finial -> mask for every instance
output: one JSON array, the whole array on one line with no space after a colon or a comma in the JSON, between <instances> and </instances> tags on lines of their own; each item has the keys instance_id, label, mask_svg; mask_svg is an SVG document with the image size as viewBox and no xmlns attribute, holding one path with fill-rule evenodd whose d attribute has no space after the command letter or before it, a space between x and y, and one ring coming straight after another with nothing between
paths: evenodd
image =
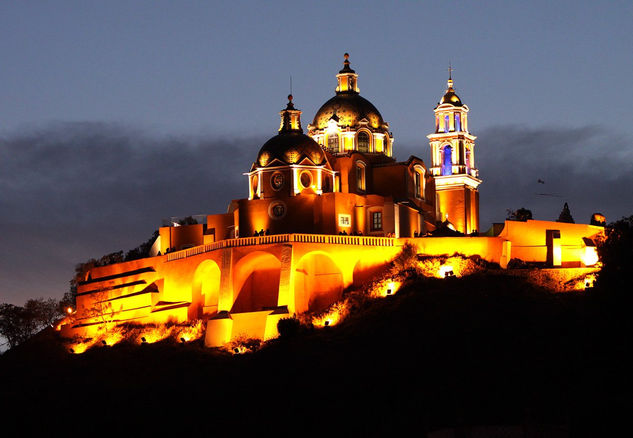
<instances>
[{"instance_id":1,"label":"finial","mask_svg":"<svg viewBox=\"0 0 633 438\"><path fill-rule=\"evenodd\" d=\"M344 53L344 57L346 61L349 60L349 53L345 52L347 53Z\"/></svg>"},{"instance_id":2,"label":"finial","mask_svg":"<svg viewBox=\"0 0 633 438\"><path fill-rule=\"evenodd\" d=\"M449 62L448 72L449 74L449 78L447 82L447 86L449 90L452 90L453 88L452 71L454 71L454 68L453 70L450 60Z\"/></svg>"},{"instance_id":3,"label":"finial","mask_svg":"<svg viewBox=\"0 0 633 438\"><path fill-rule=\"evenodd\" d=\"M293 110L295 109L292 101L293 100L293 96L294 95L290 94L288 96L288 101L287 105L286 110Z\"/></svg>"}]
</instances>

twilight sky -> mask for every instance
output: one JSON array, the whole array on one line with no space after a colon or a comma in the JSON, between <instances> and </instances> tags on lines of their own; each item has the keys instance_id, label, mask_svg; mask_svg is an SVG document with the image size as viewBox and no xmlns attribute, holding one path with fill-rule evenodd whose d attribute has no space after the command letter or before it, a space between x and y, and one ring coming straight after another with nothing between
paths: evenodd
<instances>
[{"instance_id":1,"label":"twilight sky","mask_svg":"<svg viewBox=\"0 0 633 438\"><path fill-rule=\"evenodd\" d=\"M292 75L296 106L302 110L304 129L320 105L334 94L335 78L346 50L358 75L361 94L375 104L394 132L396 158L403 160L413 153L429 161L428 135L433 127L433 109L445 89L448 63L452 62L457 93L471 109L469 124L477 138L476 157L483 183L480 191L483 228L505 218L507 208L529 207L538 219L556 220L565 201L577 222L587 222L592 212L601 211L610 221L633 214L633 125L629 106L633 98L633 5L630 1L434 2L262 2L84 1L0 2L0 301L21 304L30 297L60 297L66 291L76 263L117 250L127 250L146 240L167 216L224 212L230 199L244 197L248 190L242 172L247 171L264 141L276 133Z\"/></svg>"}]
</instances>

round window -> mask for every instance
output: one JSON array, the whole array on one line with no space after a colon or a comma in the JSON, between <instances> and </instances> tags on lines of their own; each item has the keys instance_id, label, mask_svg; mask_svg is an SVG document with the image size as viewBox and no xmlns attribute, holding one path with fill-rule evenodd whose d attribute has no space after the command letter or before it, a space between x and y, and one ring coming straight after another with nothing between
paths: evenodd
<instances>
[{"instance_id":1,"label":"round window","mask_svg":"<svg viewBox=\"0 0 633 438\"><path fill-rule=\"evenodd\" d=\"M271 180L271 185L274 190L279 190L283 187L284 181L284 177L282 173L278 172L277 172L272 175Z\"/></svg>"},{"instance_id":2,"label":"round window","mask_svg":"<svg viewBox=\"0 0 633 438\"><path fill-rule=\"evenodd\" d=\"M311 185L312 181L312 177L310 173L311 172L305 171L301 173L300 178L301 185L305 188L309 188Z\"/></svg>"},{"instance_id":3,"label":"round window","mask_svg":"<svg viewBox=\"0 0 633 438\"><path fill-rule=\"evenodd\" d=\"M273 219L280 219L284 217L286 213L286 205L282 202L278 201L278 202L271 203L269 206L268 211L269 216Z\"/></svg>"}]
</instances>

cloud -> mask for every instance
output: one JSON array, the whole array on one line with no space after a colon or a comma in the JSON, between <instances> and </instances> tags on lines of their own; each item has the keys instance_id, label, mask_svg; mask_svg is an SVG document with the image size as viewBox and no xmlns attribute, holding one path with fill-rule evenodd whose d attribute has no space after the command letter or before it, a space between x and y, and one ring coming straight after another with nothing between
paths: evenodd
<instances>
[{"instance_id":1,"label":"cloud","mask_svg":"<svg viewBox=\"0 0 633 438\"><path fill-rule=\"evenodd\" d=\"M242 173L248 170L265 138L217 139L187 137L157 138L147 133L124 126L98 123L63 123L6 138L0 142L0 225L5 233L0 248L0 301L22 302L34 294L59 296L65 292L74 264L109 252L133 248L148 238L161 224L161 219L176 216L225 212L231 199L245 197L248 183Z\"/></svg>"},{"instance_id":2,"label":"cloud","mask_svg":"<svg viewBox=\"0 0 633 438\"><path fill-rule=\"evenodd\" d=\"M569 203L572 214L577 222L588 222L592 213L601 212L611 221L633 214L633 143L621 134L608 131L600 126L589 126L577 128L557 127L532 127L513 125L490 127L477 133L475 160L483 182L480 186L480 217L483 232L494 222L501 222L505 219L507 209L515 210L522 207L530 209L536 219L556 220L565 202ZM400 159L412 154L423 157L428 166L429 148L425 140L421 145L395 145Z\"/></svg>"},{"instance_id":3,"label":"cloud","mask_svg":"<svg viewBox=\"0 0 633 438\"><path fill-rule=\"evenodd\" d=\"M145 240L167 217L225 212L230 200L246 196L247 184L244 175L266 138L158 137L131 127L98 123L61 123L0 139L0 225L3 234L0 249L0 302L22 303L32 296L60 296L66 291L76 263L111 252L133 248ZM505 218L506 209L530 208L536 218L550 220L557 219L564 202L568 202L576 222L587 222L592 212L601 211L610 221L633 213L633 146L623 137L595 125L581 128L500 126L478 131L476 158L483 182L480 189L482 229ZM400 159L412 154L428 158L428 145L425 138L422 145L395 145Z\"/></svg>"}]
</instances>

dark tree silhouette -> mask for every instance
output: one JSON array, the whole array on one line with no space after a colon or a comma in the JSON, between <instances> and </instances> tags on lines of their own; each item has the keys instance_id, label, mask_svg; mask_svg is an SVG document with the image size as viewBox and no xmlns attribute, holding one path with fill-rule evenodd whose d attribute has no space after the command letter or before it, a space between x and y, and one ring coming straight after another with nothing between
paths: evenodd
<instances>
[{"instance_id":1,"label":"dark tree silhouette","mask_svg":"<svg viewBox=\"0 0 633 438\"><path fill-rule=\"evenodd\" d=\"M24 306L18 306L11 304L4 303L0 304L0 335L6 338L9 347L12 348L25 341L44 328L53 324L63 317L63 311L59 301L52 299L36 298L38 299L29 299Z\"/></svg>"},{"instance_id":2,"label":"dark tree silhouette","mask_svg":"<svg viewBox=\"0 0 633 438\"><path fill-rule=\"evenodd\" d=\"M532 217L532 212L528 209L522 207L517 210L512 210L508 209L507 212L507 220L521 221L525 221L530 220L534 217Z\"/></svg>"},{"instance_id":3,"label":"dark tree silhouette","mask_svg":"<svg viewBox=\"0 0 633 438\"><path fill-rule=\"evenodd\" d=\"M568 223L575 223L575 222L570 212L570 210L568 205L565 201L565 203L557 221L557 222Z\"/></svg>"},{"instance_id":4,"label":"dark tree silhouette","mask_svg":"<svg viewBox=\"0 0 633 438\"><path fill-rule=\"evenodd\" d=\"M633 215L621 219L608 225L605 229L606 238L598 244L598 253L603 266L598 277L598 284L600 288L611 293L616 293L619 291L629 296L631 295L630 291L627 286L633 285L633 280L631 276L633 275Z\"/></svg>"}]
</instances>

